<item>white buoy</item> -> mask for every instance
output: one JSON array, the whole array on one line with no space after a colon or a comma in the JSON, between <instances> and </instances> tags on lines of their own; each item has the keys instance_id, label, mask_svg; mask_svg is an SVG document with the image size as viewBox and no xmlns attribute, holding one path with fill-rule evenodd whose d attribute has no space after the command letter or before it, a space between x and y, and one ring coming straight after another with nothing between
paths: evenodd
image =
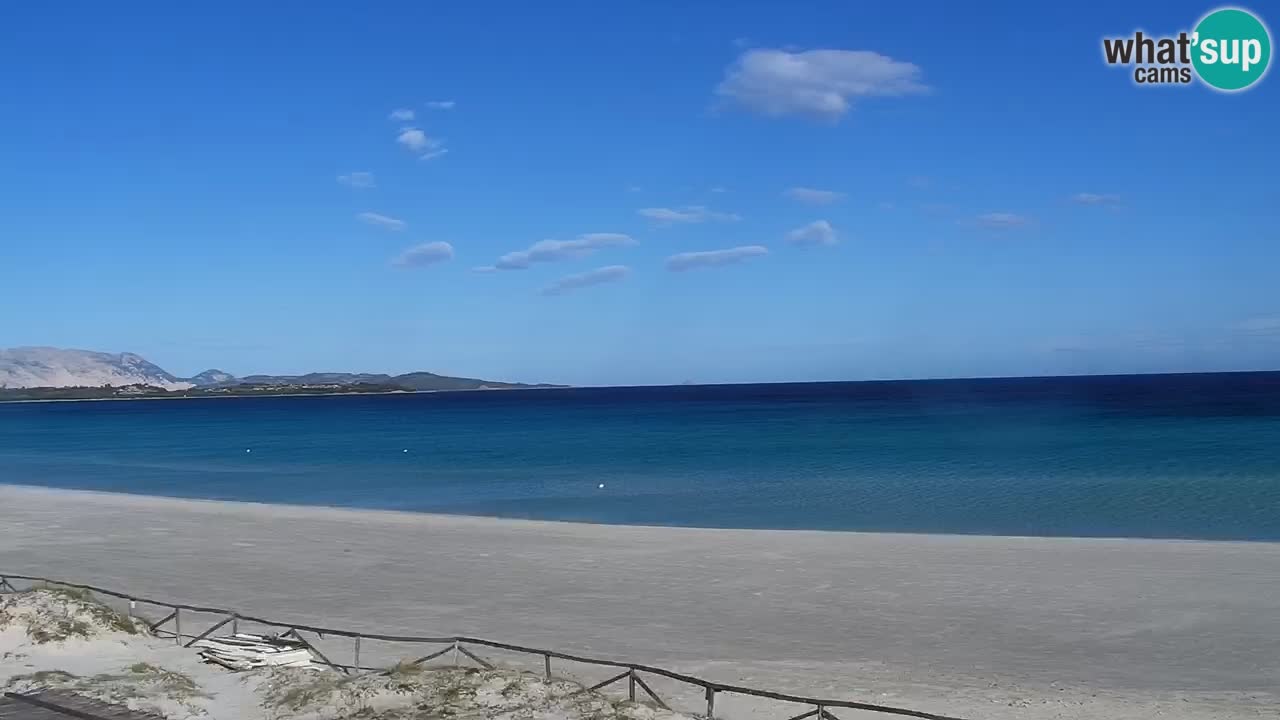
<instances>
[{"instance_id":1,"label":"white buoy","mask_svg":"<svg viewBox=\"0 0 1280 720\"><path fill-rule=\"evenodd\" d=\"M402 449L402 453L407 453L408 451L408 449L404 449L403 451Z\"/></svg>"},{"instance_id":2,"label":"white buoy","mask_svg":"<svg viewBox=\"0 0 1280 720\"><path fill-rule=\"evenodd\" d=\"M599 489L603 489L605 488L605 484L601 483L598 486Z\"/></svg>"},{"instance_id":3,"label":"white buoy","mask_svg":"<svg viewBox=\"0 0 1280 720\"><path fill-rule=\"evenodd\" d=\"M245 451L246 453L250 453L251 451L251 449L246 449Z\"/></svg>"}]
</instances>

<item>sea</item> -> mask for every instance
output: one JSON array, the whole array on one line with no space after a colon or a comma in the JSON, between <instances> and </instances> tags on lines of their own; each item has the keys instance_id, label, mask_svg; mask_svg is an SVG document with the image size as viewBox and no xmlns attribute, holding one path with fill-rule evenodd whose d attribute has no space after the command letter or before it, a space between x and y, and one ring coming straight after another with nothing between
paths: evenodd
<instances>
[{"instance_id":1,"label":"sea","mask_svg":"<svg viewBox=\"0 0 1280 720\"><path fill-rule=\"evenodd\" d=\"M1280 373L1201 374L483 391L409 394L22 403L0 404L0 483L183 497L618 524L891 532L1280 541Z\"/></svg>"}]
</instances>

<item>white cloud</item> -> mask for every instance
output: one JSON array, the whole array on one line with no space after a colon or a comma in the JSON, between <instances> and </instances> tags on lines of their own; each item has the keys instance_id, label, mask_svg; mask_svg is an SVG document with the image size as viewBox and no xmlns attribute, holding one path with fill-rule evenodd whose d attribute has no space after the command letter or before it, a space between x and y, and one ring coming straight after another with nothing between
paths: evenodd
<instances>
[{"instance_id":1,"label":"white cloud","mask_svg":"<svg viewBox=\"0 0 1280 720\"><path fill-rule=\"evenodd\" d=\"M545 240L535 243L526 250L508 253L500 257L493 265L476 268L478 272L491 272L497 270L520 270L529 268L532 264L585 257L602 248L635 245L636 241L628 235L617 233L587 233L568 241Z\"/></svg>"},{"instance_id":2,"label":"white cloud","mask_svg":"<svg viewBox=\"0 0 1280 720\"><path fill-rule=\"evenodd\" d=\"M422 130L417 128L407 127L402 129L397 137L397 142L406 147L408 150L418 152L428 147L431 141Z\"/></svg>"},{"instance_id":3,"label":"white cloud","mask_svg":"<svg viewBox=\"0 0 1280 720\"><path fill-rule=\"evenodd\" d=\"M1072 195L1072 201L1081 205L1115 205L1119 204L1119 196L1111 194L1102 194L1083 192Z\"/></svg>"},{"instance_id":4,"label":"white cloud","mask_svg":"<svg viewBox=\"0 0 1280 720\"><path fill-rule=\"evenodd\" d=\"M838 240L836 231L827 220L818 220L791 231L787 234L787 241L794 245L808 246L817 245L835 245Z\"/></svg>"},{"instance_id":5,"label":"white cloud","mask_svg":"<svg viewBox=\"0 0 1280 720\"><path fill-rule=\"evenodd\" d=\"M834 191L817 189L802 187L794 187L784 191L784 195L793 200L807 204L818 205L831 204L844 198L844 193Z\"/></svg>"},{"instance_id":6,"label":"white cloud","mask_svg":"<svg viewBox=\"0 0 1280 720\"><path fill-rule=\"evenodd\" d=\"M372 172L357 171L337 176L337 181L341 184L354 188L363 189L375 187L375 179Z\"/></svg>"},{"instance_id":7,"label":"white cloud","mask_svg":"<svg viewBox=\"0 0 1280 720\"><path fill-rule=\"evenodd\" d=\"M422 267L450 260L454 257L454 249L450 243L437 241L418 245L408 248L393 261L394 265L400 267Z\"/></svg>"},{"instance_id":8,"label":"white cloud","mask_svg":"<svg viewBox=\"0 0 1280 720\"><path fill-rule=\"evenodd\" d=\"M429 101L425 103L426 107L430 109L441 110L453 110L456 106L456 102L453 100L438 100L434 101Z\"/></svg>"},{"instance_id":9,"label":"white cloud","mask_svg":"<svg viewBox=\"0 0 1280 720\"><path fill-rule=\"evenodd\" d=\"M380 214L371 212L362 212L356 216L361 221L371 225L394 231L403 231L408 225L403 221L395 218Z\"/></svg>"},{"instance_id":10,"label":"white cloud","mask_svg":"<svg viewBox=\"0 0 1280 720\"><path fill-rule=\"evenodd\" d=\"M723 193L727 192L727 188L723 186L713 186L710 190L710 192L720 194L718 193Z\"/></svg>"},{"instance_id":11,"label":"white cloud","mask_svg":"<svg viewBox=\"0 0 1280 720\"><path fill-rule=\"evenodd\" d=\"M644 208L636 211L642 216L662 224L683 223L700 223L710 221L721 221L726 222L737 221L741 219L739 215L731 213L724 213L711 210L703 206L686 206L682 208Z\"/></svg>"},{"instance_id":12,"label":"white cloud","mask_svg":"<svg viewBox=\"0 0 1280 720\"><path fill-rule=\"evenodd\" d=\"M723 250L680 253L667 258L665 264L667 269L673 271L683 271L697 268L723 266L738 263L750 258L768 254L767 248L757 245L743 246Z\"/></svg>"},{"instance_id":13,"label":"white cloud","mask_svg":"<svg viewBox=\"0 0 1280 720\"><path fill-rule=\"evenodd\" d=\"M392 121L405 122L414 120L415 115L414 111L410 109L402 109L393 110L388 117Z\"/></svg>"},{"instance_id":14,"label":"white cloud","mask_svg":"<svg viewBox=\"0 0 1280 720\"><path fill-rule=\"evenodd\" d=\"M630 271L627 266L615 265L599 268L579 274L570 275L560 278L540 292L544 295L560 295L573 290L600 284L618 281L626 277Z\"/></svg>"},{"instance_id":15,"label":"white cloud","mask_svg":"<svg viewBox=\"0 0 1280 720\"><path fill-rule=\"evenodd\" d=\"M1247 319L1236 324L1231 327L1237 332L1253 335L1263 335L1280 334L1280 316L1266 316Z\"/></svg>"},{"instance_id":16,"label":"white cloud","mask_svg":"<svg viewBox=\"0 0 1280 720\"><path fill-rule=\"evenodd\" d=\"M428 160L443 155L449 151L443 147L443 141L428 136L421 129L412 127L403 127L397 137L397 142L409 151L418 154L422 160Z\"/></svg>"},{"instance_id":17,"label":"white cloud","mask_svg":"<svg viewBox=\"0 0 1280 720\"><path fill-rule=\"evenodd\" d=\"M914 64L898 61L875 52L824 49L796 52L774 49L755 49L744 52L728 69L725 77L716 90L717 95L751 110L774 116L793 114L807 115L834 121L847 113L855 99L878 96L899 96L925 92L929 89L920 80L922 70Z\"/></svg>"},{"instance_id":18,"label":"white cloud","mask_svg":"<svg viewBox=\"0 0 1280 720\"><path fill-rule=\"evenodd\" d=\"M1012 213L1004 212L993 212L983 214L976 217L973 221L979 226L991 229L1011 229L1027 225L1031 221L1028 217Z\"/></svg>"}]
</instances>

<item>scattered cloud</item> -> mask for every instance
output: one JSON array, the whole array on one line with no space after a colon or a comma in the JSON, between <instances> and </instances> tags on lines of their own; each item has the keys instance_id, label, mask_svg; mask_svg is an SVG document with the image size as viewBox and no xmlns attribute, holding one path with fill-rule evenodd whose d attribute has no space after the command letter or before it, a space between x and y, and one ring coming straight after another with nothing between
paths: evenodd
<instances>
[{"instance_id":1,"label":"scattered cloud","mask_svg":"<svg viewBox=\"0 0 1280 720\"><path fill-rule=\"evenodd\" d=\"M898 61L875 52L825 49L794 52L778 49L752 49L746 51L729 67L723 80L716 89L716 94L747 109L771 116L798 114L834 121L846 114L856 99L879 96L900 96L925 92L929 89L921 81L921 69L914 64Z\"/></svg>"},{"instance_id":2,"label":"scattered cloud","mask_svg":"<svg viewBox=\"0 0 1280 720\"><path fill-rule=\"evenodd\" d=\"M372 172L357 171L337 176L338 183L354 188L361 189L365 189L375 187L375 179Z\"/></svg>"},{"instance_id":3,"label":"scattered cloud","mask_svg":"<svg viewBox=\"0 0 1280 720\"><path fill-rule=\"evenodd\" d=\"M690 223L699 223L711 221L731 222L741 220L740 216L736 214L713 211L703 206L686 206L682 208L644 208L636 211L642 216L661 224Z\"/></svg>"},{"instance_id":4,"label":"scattered cloud","mask_svg":"<svg viewBox=\"0 0 1280 720\"><path fill-rule=\"evenodd\" d=\"M631 185L626 188L626 191L630 193L637 193L642 192L642 188L637 185Z\"/></svg>"},{"instance_id":5,"label":"scattered cloud","mask_svg":"<svg viewBox=\"0 0 1280 720\"><path fill-rule=\"evenodd\" d=\"M401 220L381 214L370 212L362 212L357 215L358 219L367 224L394 231L402 231L407 227L407 223Z\"/></svg>"},{"instance_id":6,"label":"scattered cloud","mask_svg":"<svg viewBox=\"0 0 1280 720\"><path fill-rule=\"evenodd\" d=\"M1006 212L993 212L979 215L974 219L974 223L978 226L990 229L1012 229L1025 226L1030 223L1030 218L1025 216Z\"/></svg>"},{"instance_id":7,"label":"scattered cloud","mask_svg":"<svg viewBox=\"0 0 1280 720\"><path fill-rule=\"evenodd\" d=\"M428 147L431 141L422 130L417 128L407 127L402 129L400 133L397 137L397 142L407 148L408 150L418 152Z\"/></svg>"},{"instance_id":8,"label":"scattered cloud","mask_svg":"<svg viewBox=\"0 0 1280 720\"><path fill-rule=\"evenodd\" d=\"M886 201L881 201L878 205L879 209L886 211L893 211L896 207L894 203Z\"/></svg>"},{"instance_id":9,"label":"scattered cloud","mask_svg":"<svg viewBox=\"0 0 1280 720\"><path fill-rule=\"evenodd\" d=\"M619 233L587 233L568 241L545 240L535 243L526 250L508 253L500 257L493 265L476 268L478 272L490 272L498 270L524 270L537 263L551 262L588 256L601 248L628 246L636 244L635 240L628 235Z\"/></svg>"},{"instance_id":10,"label":"scattered cloud","mask_svg":"<svg viewBox=\"0 0 1280 720\"><path fill-rule=\"evenodd\" d=\"M678 272L693 269L728 265L738 263L750 258L768 254L767 248L757 245L751 245L722 250L680 253L667 258L665 264L668 270Z\"/></svg>"},{"instance_id":11,"label":"scattered cloud","mask_svg":"<svg viewBox=\"0 0 1280 720\"><path fill-rule=\"evenodd\" d=\"M450 243L437 241L418 245L408 248L393 261L394 266L409 268L416 267L423 267L451 260L454 256L454 249Z\"/></svg>"},{"instance_id":12,"label":"scattered cloud","mask_svg":"<svg viewBox=\"0 0 1280 720\"><path fill-rule=\"evenodd\" d=\"M1135 334L1125 339L1135 347L1143 349L1155 351L1178 350L1187 347L1189 341L1185 338L1162 334L1147 333L1143 332Z\"/></svg>"},{"instance_id":13,"label":"scattered cloud","mask_svg":"<svg viewBox=\"0 0 1280 720\"><path fill-rule=\"evenodd\" d=\"M543 289L540 294L551 296L564 294L577 289L621 280L629 274L630 270L627 266L619 265L598 268L582 273L565 276L557 280Z\"/></svg>"},{"instance_id":14,"label":"scattered cloud","mask_svg":"<svg viewBox=\"0 0 1280 720\"><path fill-rule=\"evenodd\" d=\"M723 186L714 186L710 188L710 192L720 194L718 193L723 193L727 192L727 188Z\"/></svg>"},{"instance_id":15,"label":"scattered cloud","mask_svg":"<svg viewBox=\"0 0 1280 720\"><path fill-rule=\"evenodd\" d=\"M933 182L932 178L921 175L917 175L907 178L907 184L911 187L920 190L928 189L932 186Z\"/></svg>"},{"instance_id":16,"label":"scattered cloud","mask_svg":"<svg viewBox=\"0 0 1280 720\"><path fill-rule=\"evenodd\" d=\"M1077 204L1089 206L1114 206L1119 204L1120 200L1118 196L1113 194L1099 194L1095 193L1081 192L1072 196L1072 201Z\"/></svg>"},{"instance_id":17,"label":"scattered cloud","mask_svg":"<svg viewBox=\"0 0 1280 720\"><path fill-rule=\"evenodd\" d=\"M789 232L786 239L791 244L801 246L813 246L817 245L824 246L834 245L838 242L837 233L831 224L825 220L818 220Z\"/></svg>"},{"instance_id":18,"label":"scattered cloud","mask_svg":"<svg viewBox=\"0 0 1280 720\"><path fill-rule=\"evenodd\" d=\"M784 195L793 200L812 205L822 205L834 203L844 198L844 193L833 191L802 187L793 187L784 191Z\"/></svg>"},{"instance_id":19,"label":"scattered cloud","mask_svg":"<svg viewBox=\"0 0 1280 720\"><path fill-rule=\"evenodd\" d=\"M1035 345L1035 350L1042 353L1059 354L1072 354L1092 352L1098 348L1094 340L1081 336L1065 336L1047 339Z\"/></svg>"},{"instance_id":20,"label":"scattered cloud","mask_svg":"<svg viewBox=\"0 0 1280 720\"><path fill-rule=\"evenodd\" d=\"M412 121L415 117L414 110L401 108L394 110L389 114L388 119L399 122L403 122Z\"/></svg>"},{"instance_id":21,"label":"scattered cloud","mask_svg":"<svg viewBox=\"0 0 1280 720\"><path fill-rule=\"evenodd\" d=\"M456 106L456 101L452 100L437 100L425 102L427 108L435 110L453 110Z\"/></svg>"},{"instance_id":22,"label":"scattered cloud","mask_svg":"<svg viewBox=\"0 0 1280 720\"><path fill-rule=\"evenodd\" d=\"M421 129L412 127L403 127L397 137L397 142L409 151L419 155L420 159L427 160L443 155L449 151L443 147L443 141L428 136Z\"/></svg>"},{"instance_id":23,"label":"scattered cloud","mask_svg":"<svg viewBox=\"0 0 1280 720\"><path fill-rule=\"evenodd\" d=\"M1267 316L1251 318L1234 324L1231 329L1239 333L1251 335L1280 335L1280 315L1276 316Z\"/></svg>"}]
</instances>

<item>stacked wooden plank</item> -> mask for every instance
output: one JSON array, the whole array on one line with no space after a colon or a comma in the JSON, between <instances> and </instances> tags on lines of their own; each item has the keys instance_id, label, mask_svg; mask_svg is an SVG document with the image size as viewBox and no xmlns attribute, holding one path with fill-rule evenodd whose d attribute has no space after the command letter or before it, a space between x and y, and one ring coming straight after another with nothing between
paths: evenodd
<instances>
[{"instance_id":1,"label":"stacked wooden plank","mask_svg":"<svg viewBox=\"0 0 1280 720\"><path fill-rule=\"evenodd\" d=\"M205 661L217 664L232 670L241 671L270 666L279 667L316 667L311 653L301 641L273 635L269 636L241 633L232 635L202 639L192 645L201 649L199 654Z\"/></svg>"}]
</instances>

